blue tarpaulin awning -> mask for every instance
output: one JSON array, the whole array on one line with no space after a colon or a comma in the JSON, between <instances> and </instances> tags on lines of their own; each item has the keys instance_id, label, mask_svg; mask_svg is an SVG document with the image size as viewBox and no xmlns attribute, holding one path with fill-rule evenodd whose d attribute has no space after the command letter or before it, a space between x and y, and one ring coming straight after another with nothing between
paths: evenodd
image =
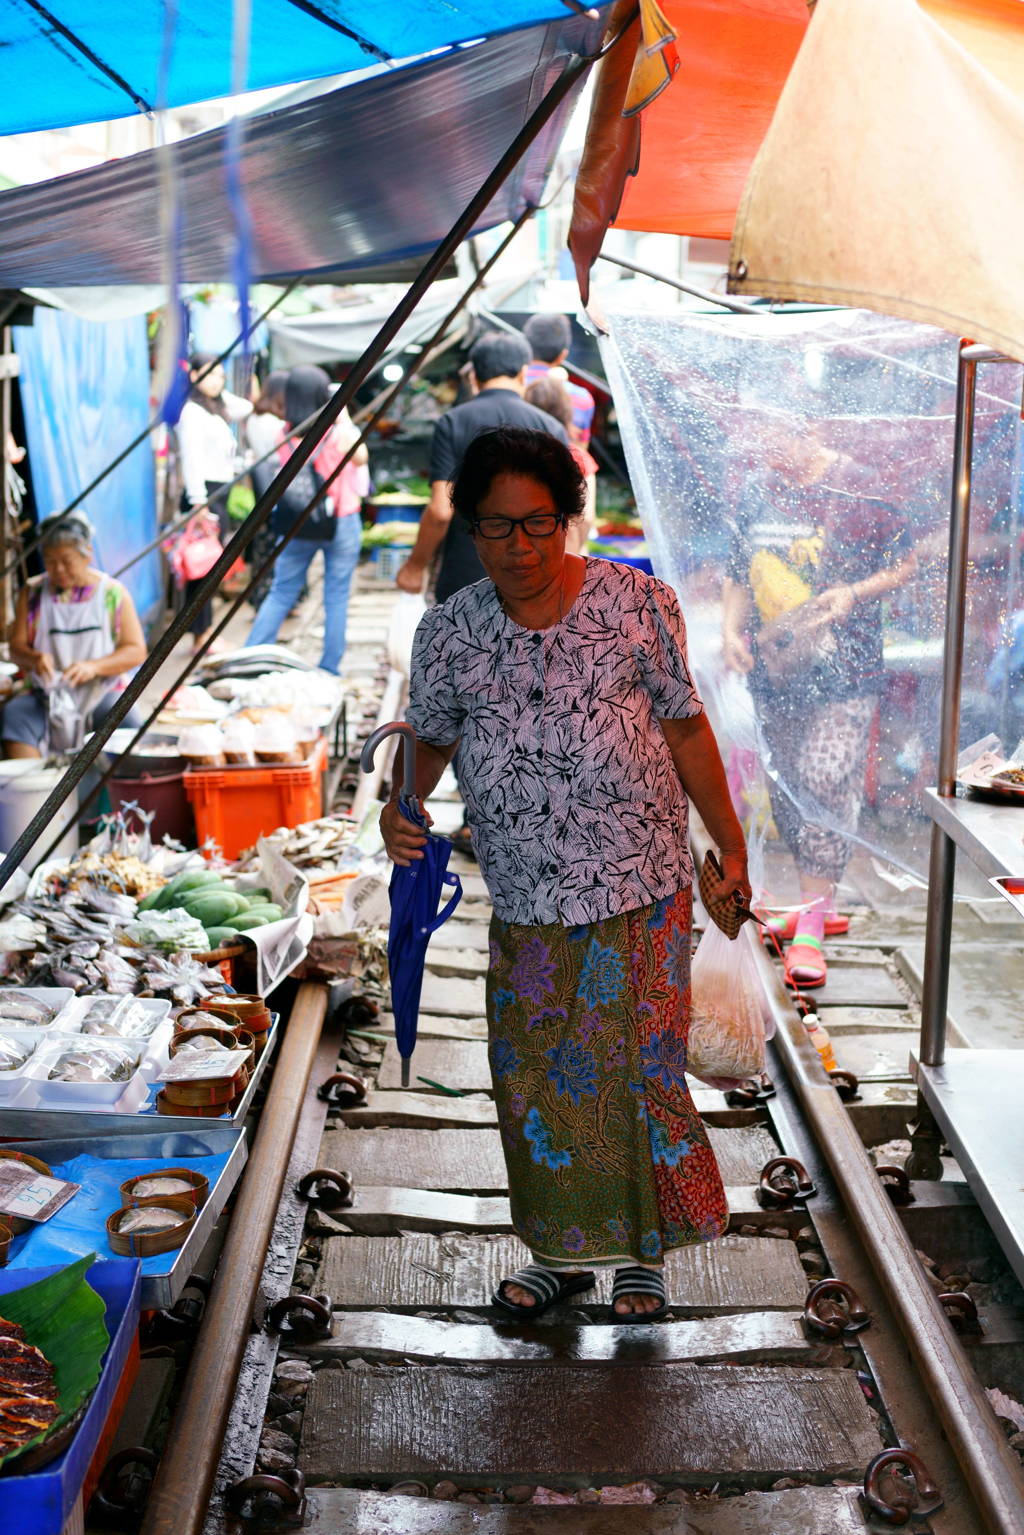
<instances>
[{"instance_id":1,"label":"blue tarpaulin awning","mask_svg":"<svg viewBox=\"0 0 1024 1535\"><path fill-rule=\"evenodd\" d=\"M430 251L446 233L572 58L599 47L602 24L554 7L564 20L496 38L350 84L327 94L245 121L239 173L252 231L248 262L252 280L356 270ZM167 256L159 213L161 194L159 151L150 151L57 179L0 193L0 287L25 288L160 283L165 277ZM235 268L235 231L226 204L225 171L229 131L224 127L174 146L181 225L178 268L182 282L231 281ZM477 222L479 231L513 218L538 201L575 96L570 92ZM434 14L440 5L362 7ZM503 7L504 18L524 7L514 2Z\"/></svg>"},{"instance_id":2,"label":"blue tarpaulin awning","mask_svg":"<svg viewBox=\"0 0 1024 1535\"><path fill-rule=\"evenodd\" d=\"M237 88L233 72L234 0L137 0L47 0L45 7L34 0L0 0L0 31L4 63L4 88L0 101L0 135L112 119L231 94ZM251 0L251 25L244 89L263 88L362 69L373 63L400 60L565 16L564 0L398 0ZM162 61L166 58L166 89L161 93Z\"/></svg>"}]
</instances>

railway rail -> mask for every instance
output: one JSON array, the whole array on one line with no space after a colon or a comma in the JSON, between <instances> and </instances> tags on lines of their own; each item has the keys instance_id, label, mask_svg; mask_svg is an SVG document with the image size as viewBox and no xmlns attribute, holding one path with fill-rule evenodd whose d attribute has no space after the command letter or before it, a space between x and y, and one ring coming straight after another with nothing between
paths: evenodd
<instances>
[{"instance_id":1,"label":"railway rail","mask_svg":"<svg viewBox=\"0 0 1024 1535\"><path fill-rule=\"evenodd\" d=\"M903 1138L915 1098L906 1063L917 1025L915 990L867 918L838 943L820 1008L846 1075L830 1080L768 953L756 947L777 1025L767 1080L733 1096L695 1088L730 1193L731 1232L719 1243L670 1255L670 1319L655 1325L620 1327L609 1321L606 1285L527 1327L495 1322L489 1298L498 1278L519 1266L487 1068L483 994L489 909L482 880L466 865L464 904L430 947L412 1089L403 1091L384 1001L353 982L300 988L257 1132L256 1146L213 1278L153 1483L152 1442L123 1447L86 1522L91 1535L118 1525L160 1535L303 1527L333 1535L612 1535L842 1535L904 1527L937 1535L1009 1534L1024 1528L1024 1485L1019 1458L985 1391L997 1384L1013 1399L1024 1384L1022 1300L954 1166L940 1183L909 1183L867 1150ZM378 666L387 602L366 587L354 601L355 663L377 668L383 718L394 716L398 681ZM153 1335L164 1351L190 1333L195 1297ZM439 803L438 824L457 807Z\"/></svg>"}]
</instances>

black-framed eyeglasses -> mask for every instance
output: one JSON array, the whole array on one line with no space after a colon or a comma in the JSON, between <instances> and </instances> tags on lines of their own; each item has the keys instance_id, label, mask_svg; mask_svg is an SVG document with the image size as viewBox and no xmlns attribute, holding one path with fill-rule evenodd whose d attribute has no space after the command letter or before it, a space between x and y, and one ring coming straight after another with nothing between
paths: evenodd
<instances>
[{"instance_id":1,"label":"black-framed eyeglasses","mask_svg":"<svg viewBox=\"0 0 1024 1535\"><path fill-rule=\"evenodd\" d=\"M563 523L561 515L536 513L520 519L514 519L503 517L485 517L475 520L472 524L472 532L487 540L501 540L510 536L515 528L519 527L531 538L543 538L552 536Z\"/></svg>"}]
</instances>

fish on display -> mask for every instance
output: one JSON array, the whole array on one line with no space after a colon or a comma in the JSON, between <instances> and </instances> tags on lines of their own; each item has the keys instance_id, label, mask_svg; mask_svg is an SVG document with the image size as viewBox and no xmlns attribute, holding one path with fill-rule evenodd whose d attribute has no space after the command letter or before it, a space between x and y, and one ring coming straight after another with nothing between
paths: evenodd
<instances>
[{"instance_id":1,"label":"fish on display","mask_svg":"<svg viewBox=\"0 0 1024 1535\"><path fill-rule=\"evenodd\" d=\"M17 1023L24 1026L43 1027L50 1025L59 1009L23 991L11 988L2 988L0 992L0 1023L12 1024Z\"/></svg>"},{"instance_id":2,"label":"fish on display","mask_svg":"<svg viewBox=\"0 0 1024 1535\"><path fill-rule=\"evenodd\" d=\"M8 1072L17 1070L28 1060L35 1048L34 1044L24 1044L11 1037L0 1033L0 1072Z\"/></svg>"},{"instance_id":3,"label":"fish on display","mask_svg":"<svg viewBox=\"0 0 1024 1535\"><path fill-rule=\"evenodd\" d=\"M111 1044L95 1048L71 1047L61 1052L48 1074L48 1080L63 1082L99 1083L128 1081L133 1075L138 1063L138 1056L126 1050L119 1049Z\"/></svg>"}]
</instances>

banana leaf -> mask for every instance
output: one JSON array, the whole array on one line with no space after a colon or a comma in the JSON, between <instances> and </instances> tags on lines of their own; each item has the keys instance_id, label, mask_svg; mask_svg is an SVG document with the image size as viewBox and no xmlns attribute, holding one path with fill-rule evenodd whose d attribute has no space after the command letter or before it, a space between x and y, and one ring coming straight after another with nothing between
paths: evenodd
<instances>
[{"instance_id":1,"label":"banana leaf","mask_svg":"<svg viewBox=\"0 0 1024 1535\"><path fill-rule=\"evenodd\" d=\"M75 1263L35 1283L0 1296L0 1316L23 1327L26 1341L41 1350L54 1367L60 1418L29 1441L0 1454L0 1467L52 1436L68 1424L83 1405L100 1379L102 1361L110 1342L105 1320L105 1302L85 1280L85 1274L97 1256L91 1253Z\"/></svg>"}]
</instances>

